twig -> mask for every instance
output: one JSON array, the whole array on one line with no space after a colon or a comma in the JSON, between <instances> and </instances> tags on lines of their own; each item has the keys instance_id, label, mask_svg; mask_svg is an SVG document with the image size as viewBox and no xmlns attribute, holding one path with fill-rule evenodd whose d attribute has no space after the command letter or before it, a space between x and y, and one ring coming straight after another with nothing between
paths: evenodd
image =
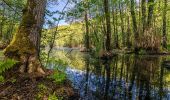
<instances>
[{"instance_id":1,"label":"twig","mask_svg":"<svg viewBox=\"0 0 170 100\"><path fill-rule=\"evenodd\" d=\"M21 16L21 14L12 7L7 1L3 0L2 0L6 5L14 11L17 15Z\"/></svg>"}]
</instances>

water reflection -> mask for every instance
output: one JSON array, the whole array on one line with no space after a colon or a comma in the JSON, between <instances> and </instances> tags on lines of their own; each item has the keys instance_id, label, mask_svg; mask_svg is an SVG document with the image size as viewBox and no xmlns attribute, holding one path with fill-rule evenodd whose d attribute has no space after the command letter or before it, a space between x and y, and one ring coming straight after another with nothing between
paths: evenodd
<instances>
[{"instance_id":1,"label":"water reflection","mask_svg":"<svg viewBox=\"0 0 170 100\"><path fill-rule=\"evenodd\" d=\"M72 67L68 67L66 70L68 77L73 83L74 87L78 89L80 91L81 99L86 100L170 100L170 71L169 71L161 65L161 62L166 58L155 56L146 56L124 55L120 55L116 56L111 60L107 61L103 61L98 59L94 59L87 54L80 54L78 51L78 56L72 55L65 57L71 61L69 62L73 62L74 64L68 64ZM76 66L73 66L76 62L77 62ZM82 65L77 65L80 64Z\"/></svg>"}]
</instances>

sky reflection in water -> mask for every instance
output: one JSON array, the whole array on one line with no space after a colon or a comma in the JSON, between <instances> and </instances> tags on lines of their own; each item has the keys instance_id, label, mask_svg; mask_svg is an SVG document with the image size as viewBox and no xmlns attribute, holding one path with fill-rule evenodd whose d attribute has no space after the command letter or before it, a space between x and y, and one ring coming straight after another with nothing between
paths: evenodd
<instances>
[{"instance_id":1,"label":"sky reflection in water","mask_svg":"<svg viewBox=\"0 0 170 100\"><path fill-rule=\"evenodd\" d=\"M167 59L168 58L150 56L146 56L142 57L131 55L119 55L113 58L112 60L108 61L102 61L97 59L93 59L93 58L86 54L83 54L77 51L73 52L65 57L64 59L63 56L65 52L61 51L57 51L56 54L57 58L63 57L60 59L64 60L69 63L68 67L66 68L66 72L68 76L68 77L72 82L74 87L80 91L80 95L83 100L138 100L136 99L143 100L170 100L170 71L161 65L162 61Z\"/></svg>"}]
</instances>

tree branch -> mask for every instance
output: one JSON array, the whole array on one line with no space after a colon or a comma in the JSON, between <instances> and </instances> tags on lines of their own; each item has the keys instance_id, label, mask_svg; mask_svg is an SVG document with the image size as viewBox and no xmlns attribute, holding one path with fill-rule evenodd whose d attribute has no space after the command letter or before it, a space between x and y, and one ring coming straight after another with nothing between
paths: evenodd
<instances>
[{"instance_id":1,"label":"tree branch","mask_svg":"<svg viewBox=\"0 0 170 100\"><path fill-rule=\"evenodd\" d=\"M10 5L6 0L2 0L6 5L18 15L21 16L21 14Z\"/></svg>"}]
</instances>

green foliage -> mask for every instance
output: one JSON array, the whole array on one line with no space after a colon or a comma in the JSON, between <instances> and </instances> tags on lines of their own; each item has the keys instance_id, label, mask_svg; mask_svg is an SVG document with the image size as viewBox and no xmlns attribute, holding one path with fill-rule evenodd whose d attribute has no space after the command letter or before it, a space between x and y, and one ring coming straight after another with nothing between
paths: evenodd
<instances>
[{"instance_id":1,"label":"green foliage","mask_svg":"<svg viewBox=\"0 0 170 100\"><path fill-rule=\"evenodd\" d=\"M139 52L139 54L144 55L142 54L147 54L146 50L141 49Z\"/></svg>"},{"instance_id":2,"label":"green foliage","mask_svg":"<svg viewBox=\"0 0 170 100\"><path fill-rule=\"evenodd\" d=\"M46 90L48 88L43 84L39 84L38 87L40 90Z\"/></svg>"},{"instance_id":3,"label":"green foliage","mask_svg":"<svg viewBox=\"0 0 170 100\"><path fill-rule=\"evenodd\" d=\"M1 75L0 76L0 83L5 81L4 77Z\"/></svg>"},{"instance_id":4,"label":"green foliage","mask_svg":"<svg viewBox=\"0 0 170 100\"><path fill-rule=\"evenodd\" d=\"M37 93L36 100L42 100L43 96L48 94L46 93L48 88L43 84L38 84L38 86L37 86L40 91Z\"/></svg>"},{"instance_id":5,"label":"green foliage","mask_svg":"<svg viewBox=\"0 0 170 100\"><path fill-rule=\"evenodd\" d=\"M22 8L23 10L25 3L26 5L26 0L18 0L20 1L16 0L1 0L0 3L1 4L0 11L0 22L1 26L0 27L0 31L2 32L0 37L1 41L3 41L4 44L9 43L18 26L19 23L22 15Z\"/></svg>"},{"instance_id":6,"label":"green foliage","mask_svg":"<svg viewBox=\"0 0 170 100\"><path fill-rule=\"evenodd\" d=\"M2 51L0 51L0 57L4 56Z\"/></svg>"},{"instance_id":7,"label":"green foliage","mask_svg":"<svg viewBox=\"0 0 170 100\"><path fill-rule=\"evenodd\" d=\"M5 80L3 76L2 77L2 73L8 70L13 67L14 67L14 65L18 62L12 59L8 59L4 61L0 61L0 82L4 82ZM14 83L16 80L14 79L10 80Z\"/></svg>"},{"instance_id":8,"label":"green foliage","mask_svg":"<svg viewBox=\"0 0 170 100\"><path fill-rule=\"evenodd\" d=\"M167 48L170 52L170 44L169 45L168 43Z\"/></svg>"},{"instance_id":9,"label":"green foliage","mask_svg":"<svg viewBox=\"0 0 170 100\"><path fill-rule=\"evenodd\" d=\"M76 47L82 44L83 42L83 36L84 36L83 34L82 23L76 23L69 25L59 26L58 29L56 37L55 45L59 47L67 46L70 47ZM52 34L55 32L56 32L56 28L51 28L53 29L43 30L42 37L41 45L44 47L50 45L51 43L51 38L54 38Z\"/></svg>"},{"instance_id":10,"label":"green foliage","mask_svg":"<svg viewBox=\"0 0 170 100\"><path fill-rule=\"evenodd\" d=\"M48 91L47 93L48 89L48 87L43 84L39 84L38 87L39 90L40 88L40 92L37 94L36 99L37 100L41 100L45 97L43 96L47 96L48 98L48 100L62 100L62 97L58 98L55 93L55 92L52 94L51 95Z\"/></svg>"},{"instance_id":11,"label":"green foliage","mask_svg":"<svg viewBox=\"0 0 170 100\"><path fill-rule=\"evenodd\" d=\"M12 59L8 59L4 61L1 61L0 64L0 74L1 74L7 70L13 67L14 67L14 66L17 62L17 61Z\"/></svg>"},{"instance_id":12,"label":"green foliage","mask_svg":"<svg viewBox=\"0 0 170 100\"><path fill-rule=\"evenodd\" d=\"M51 94L50 94L48 98L48 100L62 100L62 98L59 99L55 94L55 93Z\"/></svg>"},{"instance_id":13,"label":"green foliage","mask_svg":"<svg viewBox=\"0 0 170 100\"><path fill-rule=\"evenodd\" d=\"M62 84L66 79L66 74L62 72L57 71L52 75L48 77L54 79L54 82L57 84Z\"/></svg>"}]
</instances>

